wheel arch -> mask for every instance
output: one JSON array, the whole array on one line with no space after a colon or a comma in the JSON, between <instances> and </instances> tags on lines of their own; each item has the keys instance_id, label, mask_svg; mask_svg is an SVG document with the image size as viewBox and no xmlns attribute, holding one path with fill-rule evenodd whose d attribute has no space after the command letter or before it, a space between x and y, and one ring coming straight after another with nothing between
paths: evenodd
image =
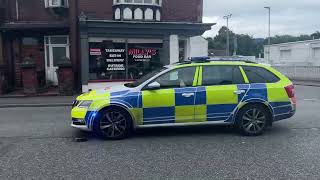
<instances>
[{"instance_id":1,"label":"wheel arch","mask_svg":"<svg viewBox=\"0 0 320 180\"><path fill-rule=\"evenodd\" d=\"M274 120L274 112L272 107L269 102L266 101L261 99L250 99L252 100L245 101L240 103L238 107L237 107L235 112L234 115L234 120L232 121L236 122L236 119L240 110L245 107L249 105L258 104L258 105L262 105L268 112L270 116L271 119L270 126Z\"/></svg>"},{"instance_id":2,"label":"wheel arch","mask_svg":"<svg viewBox=\"0 0 320 180\"><path fill-rule=\"evenodd\" d=\"M102 111L114 108L118 108L126 111L130 116L132 122L131 122L133 126L134 129L136 126L136 122L135 117L129 109L130 108L122 104L114 103L110 103L110 105L104 106L98 110L99 113L103 112Z\"/></svg>"}]
</instances>

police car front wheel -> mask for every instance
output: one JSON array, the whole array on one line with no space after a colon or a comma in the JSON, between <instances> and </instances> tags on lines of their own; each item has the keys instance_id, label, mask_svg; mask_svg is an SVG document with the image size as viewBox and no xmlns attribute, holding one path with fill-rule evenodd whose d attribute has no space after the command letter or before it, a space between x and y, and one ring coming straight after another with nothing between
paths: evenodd
<instances>
[{"instance_id":1,"label":"police car front wheel","mask_svg":"<svg viewBox=\"0 0 320 180\"><path fill-rule=\"evenodd\" d=\"M102 111L101 114L100 120L99 120L97 129L99 135L106 139L117 140L126 138L129 134L129 132L131 127L131 123L130 117L126 111L120 108L110 108L110 109Z\"/></svg>"},{"instance_id":2,"label":"police car front wheel","mask_svg":"<svg viewBox=\"0 0 320 180\"><path fill-rule=\"evenodd\" d=\"M252 105L248 105L241 109L240 110L237 116L237 121L236 125L241 134L252 136L260 135L264 132L268 125L268 121L270 121L270 115L266 109L266 108L261 105L257 104L250 104Z\"/></svg>"}]
</instances>

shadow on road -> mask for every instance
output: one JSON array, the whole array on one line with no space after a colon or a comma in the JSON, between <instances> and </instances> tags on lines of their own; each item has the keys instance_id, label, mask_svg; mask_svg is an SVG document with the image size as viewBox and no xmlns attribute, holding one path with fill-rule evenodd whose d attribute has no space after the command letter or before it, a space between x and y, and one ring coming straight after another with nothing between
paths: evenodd
<instances>
[{"instance_id":1,"label":"shadow on road","mask_svg":"<svg viewBox=\"0 0 320 180\"><path fill-rule=\"evenodd\" d=\"M215 137L218 136L226 136L230 137L231 136L238 137L243 135L238 134L236 130L232 126L228 125L200 125L196 126L192 126L170 127L158 127L142 128L138 129L132 134L131 138L136 139L136 138L141 139L157 138L180 137L191 137L200 136L198 137L209 136ZM263 136L282 136L290 133L291 129L285 125L279 125L275 124L272 128L268 128ZM74 137L79 138L84 138L88 140L103 140L102 138L94 134L89 132L75 131Z\"/></svg>"}]
</instances>

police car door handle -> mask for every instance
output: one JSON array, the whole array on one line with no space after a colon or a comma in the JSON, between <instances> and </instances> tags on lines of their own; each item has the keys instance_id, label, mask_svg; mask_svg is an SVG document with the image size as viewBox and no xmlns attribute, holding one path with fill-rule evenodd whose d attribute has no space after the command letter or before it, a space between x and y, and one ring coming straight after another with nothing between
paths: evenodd
<instances>
[{"instance_id":1,"label":"police car door handle","mask_svg":"<svg viewBox=\"0 0 320 180\"><path fill-rule=\"evenodd\" d=\"M194 96L194 93L183 93L182 96L185 97L189 97Z\"/></svg>"},{"instance_id":2,"label":"police car door handle","mask_svg":"<svg viewBox=\"0 0 320 180\"><path fill-rule=\"evenodd\" d=\"M243 90L238 90L233 92L235 93L233 94L241 95L239 94L243 94L247 91Z\"/></svg>"}]
</instances>

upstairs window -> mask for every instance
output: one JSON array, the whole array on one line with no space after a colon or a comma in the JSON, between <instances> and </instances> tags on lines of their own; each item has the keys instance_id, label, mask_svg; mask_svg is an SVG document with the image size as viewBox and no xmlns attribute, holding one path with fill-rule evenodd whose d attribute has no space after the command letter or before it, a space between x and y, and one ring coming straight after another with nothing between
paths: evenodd
<instances>
[{"instance_id":1,"label":"upstairs window","mask_svg":"<svg viewBox=\"0 0 320 180\"><path fill-rule=\"evenodd\" d=\"M48 8L58 8L60 7L67 8L69 4L68 5L68 0L44 0L45 2L45 7Z\"/></svg>"},{"instance_id":2,"label":"upstairs window","mask_svg":"<svg viewBox=\"0 0 320 180\"><path fill-rule=\"evenodd\" d=\"M162 2L162 0L114 0L114 4L139 4L152 5L156 5L161 6Z\"/></svg>"}]
</instances>

